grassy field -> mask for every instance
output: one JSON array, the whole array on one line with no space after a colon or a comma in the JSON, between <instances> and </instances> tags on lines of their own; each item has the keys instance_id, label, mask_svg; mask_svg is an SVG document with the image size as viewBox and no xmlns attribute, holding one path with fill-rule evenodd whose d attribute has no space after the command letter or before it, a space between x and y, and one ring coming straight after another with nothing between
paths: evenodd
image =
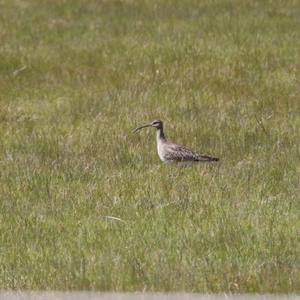
<instances>
[{"instance_id":1,"label":"grassy field","mask_svg":"<svg viewBox=\"0 0 300 300\"><path fill-rule=\"evenodd\" d=\"M143 0L69 1L0 0L0 289L68 289L130 291L253 292L300 292L300 35L300 1ZM173 141L221 158L218 164L205 164L183 169L161 163L156 153L154 130L150 129L131 134L136 126L158 118L164 120L167 137Z\"/></svg>"}]
</instances>

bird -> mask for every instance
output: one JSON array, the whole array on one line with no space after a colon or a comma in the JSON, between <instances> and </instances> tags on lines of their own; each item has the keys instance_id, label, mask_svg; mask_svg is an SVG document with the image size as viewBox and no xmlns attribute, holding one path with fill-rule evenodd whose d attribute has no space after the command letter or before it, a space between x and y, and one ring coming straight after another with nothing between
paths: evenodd
<instances>
[{"instance_id":1,"label":"bird","mask_svg":"<svg viewBox=\"0 0 300 300\"><path fill-rule=\"evenodd\" d=\"M201 162L210 162L219 161L219 158L200 154L191 150L191 149L175 144L168 142L165 136L163 128L163 122L160 120L151 121L153 122L138 127L133 131L134 133L144 128L151 127L156 128L156 134L157 152L159 157L161 161L171 163L171 162L176 163L180 165L188 165L192 163Z\"/></svg>"}]
</instances>

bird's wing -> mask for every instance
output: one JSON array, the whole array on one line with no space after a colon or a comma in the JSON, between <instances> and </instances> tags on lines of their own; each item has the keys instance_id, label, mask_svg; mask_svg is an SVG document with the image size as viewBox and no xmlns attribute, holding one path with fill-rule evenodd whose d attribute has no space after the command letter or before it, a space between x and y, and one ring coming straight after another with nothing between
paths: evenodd
<instances>
[{"instance_id":1,"label":"bird's wing","mask_svg":"<svg viewBox=\"0 0 300 300\"><path fill-rule=\"evenodd\" d=\"M219 159L218 158L202 155L191 150L185 147L173 144L169 144L167 153L165 153L165 158L168 160L172 160L180 162L187 161L216 161Z\"/></svg>"}]
</instances>

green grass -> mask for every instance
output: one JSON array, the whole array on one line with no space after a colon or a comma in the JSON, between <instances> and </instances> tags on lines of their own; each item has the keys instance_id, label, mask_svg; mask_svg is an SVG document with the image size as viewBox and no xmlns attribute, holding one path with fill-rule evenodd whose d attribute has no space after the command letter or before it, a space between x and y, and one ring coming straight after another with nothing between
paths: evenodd
<instances>
[{"instance_id":1,"label":"green grass","mask_svg":"<svg viewBox=\"0 0 300 300\"><path fill-rule=\"evenodd\" d=\"M298 1L196 1L191 0L179 1L113 1L33 1L1 0L0 6L0 289L71 289L124 291L275 292L300 292L300 64L300 5ZM161 163L156 153L154 131L150 129L134 135L131 130L140 124L157 118L164 120L167 135L173 141L221 158L220 163L181 169Z\"/></svg>"}]
</instances>

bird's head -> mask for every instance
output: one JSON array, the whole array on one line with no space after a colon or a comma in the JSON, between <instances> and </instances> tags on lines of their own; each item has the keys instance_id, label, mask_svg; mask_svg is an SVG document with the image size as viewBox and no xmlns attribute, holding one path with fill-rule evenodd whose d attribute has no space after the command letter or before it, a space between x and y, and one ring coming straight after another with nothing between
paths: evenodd
<instances>
[{"instance_id":1,"label":"bird's head","mask_svg":"<svg viewBox=\"0 0 300 300\"><path fill-rule=\"evenodd\" d=\"M137 132L139 130L143 128L149 127L153 127L157 129L162 129L163 127L163 122L159 120L156 120L152 121L152 122L141 126L136 128L133 132Z\"/></svg>"}]
</instances>

